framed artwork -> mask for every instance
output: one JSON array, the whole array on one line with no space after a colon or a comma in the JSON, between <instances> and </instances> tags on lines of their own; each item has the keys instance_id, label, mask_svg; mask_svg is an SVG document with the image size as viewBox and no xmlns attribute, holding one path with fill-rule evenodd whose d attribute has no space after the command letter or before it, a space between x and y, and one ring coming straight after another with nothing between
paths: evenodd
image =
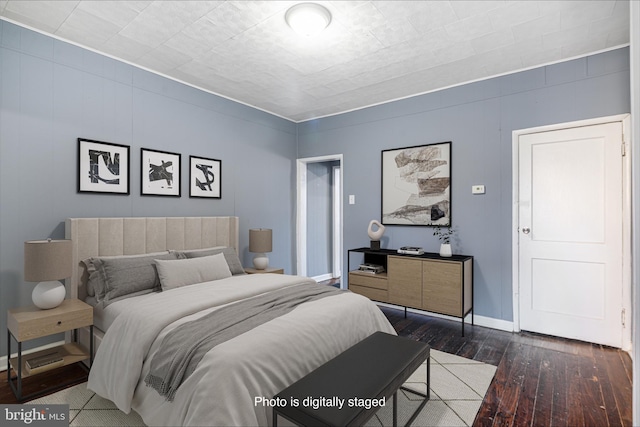
<instances>
[{"instance_id":1,"label":"framed artwork","mask_svg":"<svg viewBox=\"0 0 640 427\"><path fill-rule=\"evenodd\" d=\"M190 156L189 181L190 197L209 198L221 199L221 160Z\"/></svg>"},{"instance_id":2,"label":"framed artwork","mask_svg":"<svg viewBox=\"0 0 640 427\"><path fill-rule=\"evenodd\" d=\"M141 195L153 195L158 196L181 197L181 192L180 180L181 174L181 154L156 150L141 148Z\"/></svg>"},{"instance_id":3,"label":"framed artwork","mask_svg":"<svg viewBox=\"0 0 640 427\"><path fill-rule=\"evenodd\" d=\"M125 145L78 138L78 161L77 192L82 193L130 194L130 147Z\"/></svg>"},{"instance_id":4,"label":"framed artwork","mask_svg":"<svg viewBox=\"0 0 640 427\"><path fill-rule=\"evenodd\" d=\"M451 141L432 144L386 150L382 151L382 208L381 217L384 225L451 226Z\"/></svg>"}]
</instances>

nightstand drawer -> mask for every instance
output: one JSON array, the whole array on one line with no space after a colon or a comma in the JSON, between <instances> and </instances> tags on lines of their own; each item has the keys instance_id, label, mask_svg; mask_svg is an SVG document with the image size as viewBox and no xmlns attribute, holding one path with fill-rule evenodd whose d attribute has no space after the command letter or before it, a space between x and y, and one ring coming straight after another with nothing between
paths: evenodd
<instances>
[{"instance_id":1,"label":"nightstand drawer","mask_svg":"<svg viewBox=\"0 0 640 427\"><path fill-rule=\"evenodd\" d=\"M93 309L90 305L78 300L65 300L60 306L49 310L39 310L33 307L14 309L8 311L7 320L8 328L19 343L20 342L67 331L85 326L90 326L93 322Z\"/></svg>"}]
</instances>

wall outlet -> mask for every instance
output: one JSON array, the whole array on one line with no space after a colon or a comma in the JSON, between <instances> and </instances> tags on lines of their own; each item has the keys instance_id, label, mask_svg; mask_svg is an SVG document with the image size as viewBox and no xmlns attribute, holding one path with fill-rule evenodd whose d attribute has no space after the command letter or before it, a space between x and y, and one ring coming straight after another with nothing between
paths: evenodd
<instances>
[{"instance_id":1,"label":"wall outlet","mask_svg":"<svg viewBox=\"0 0 640 427\"><path fill-rule=\"evenodd\" d=\"M472 188L472 194L485 194L485 186L483 185L473 185Z\"/></svg>"},{"instance_id":2,"label":"wall outlet","mask_svg":"<svg viewBox=\"0 0 640 427\"><path fill-rule=\"evenodd\" d=\"M355 195L349 195L349 203L350 205L354 205L355 203Z\"/></svg>"}]
</instances>

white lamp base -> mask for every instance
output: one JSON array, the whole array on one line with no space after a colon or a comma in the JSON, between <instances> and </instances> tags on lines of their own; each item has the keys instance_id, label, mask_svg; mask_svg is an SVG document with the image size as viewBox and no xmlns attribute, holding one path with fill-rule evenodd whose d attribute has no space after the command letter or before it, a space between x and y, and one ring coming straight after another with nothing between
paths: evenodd
<instances>
[{"instance_id":1,"label":"white lamp base","mask_svg":"<svg viewBox=\"0 0 640 427\"><path fill-rule=\"evenodd\" d=\"M263 270L267 268L268 266L269 260L266 254L264 253L256 253L256 254L253 259L253 264L255 268L259 270Z\"/></svg>"},{"instance_id":2,"label":"white lamp base","mask_svg":"<svg viewBox=\"0 0 640 427\"><path fill-rule=\"evenodd\" d=\"M50 309L59 306L64 300L66 293L65 286L59 281L47 281L38 283L32 293L32 301L38 308L45 309Z\"/></svg>"}]
</instances>

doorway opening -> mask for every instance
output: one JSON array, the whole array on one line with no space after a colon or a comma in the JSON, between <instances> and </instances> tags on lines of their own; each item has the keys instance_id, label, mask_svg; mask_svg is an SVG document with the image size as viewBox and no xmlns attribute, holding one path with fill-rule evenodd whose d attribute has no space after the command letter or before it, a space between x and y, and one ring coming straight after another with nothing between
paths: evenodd
<instances>
[{"instance_id":1,"label":"doorway opening","mask_svg":"<svg viewBox=\"0 0 640 427\"><path fill-rule=\"evenodd\" d=\"M342 154L298 159L297 166L297 274L311 277L318 281L322 281L340 278L342 269L342 175Z\"/></svg>"}]
</instances>

